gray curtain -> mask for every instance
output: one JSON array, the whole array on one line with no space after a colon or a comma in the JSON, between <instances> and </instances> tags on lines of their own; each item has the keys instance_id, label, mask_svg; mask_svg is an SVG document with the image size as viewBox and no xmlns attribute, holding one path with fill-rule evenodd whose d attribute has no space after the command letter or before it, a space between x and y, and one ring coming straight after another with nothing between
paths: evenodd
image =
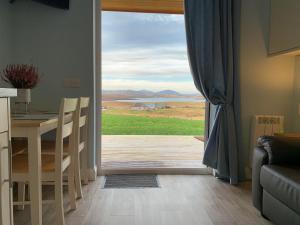
<instances>
[{"instance_id":1,"label":"gray curtain","mask_svg":"<svg viewBox=\"0 0 300 225\"><path fill-rule=\"evenodd\" d=\"M238 183L238 152L239 146L237 136L237 110L235 103L239 95L238 90L237 55L236 46L238 45L236 23L240 19L237 17L239 9L239 0L185 0L185 15L187 39L188 50L190 65L195 85L202 94L216 109L215 116L209 121L213 123L205 149L203 163L208 166L215 169L218 177L229 180L233 184Z\"/></svg>"}]
</instances>

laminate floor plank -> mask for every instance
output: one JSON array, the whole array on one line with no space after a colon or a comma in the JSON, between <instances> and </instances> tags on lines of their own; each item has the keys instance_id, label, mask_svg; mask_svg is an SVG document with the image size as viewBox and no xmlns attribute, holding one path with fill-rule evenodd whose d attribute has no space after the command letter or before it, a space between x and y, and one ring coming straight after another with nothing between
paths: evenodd
<instances>
[{"instance_id":1,"label":"laminate floor plank","mask_svg":"<svg viewBox=\"0 0 300 225\"><path fill-rule=\"evenodd\" d=\"M159 175L160 188L130 189L103 189L104 180L101 176L95 181L83 187L84 195L83 199L77 200L78 206L77 210L71 211L69 206L67 192L65 194L65 211L66 225L271 225L272 223L262 218L259 212L252 206L251 199L251 182L243 183L237 186L232 186L217 179L211 176L199 175ZM55 225L54 205L51 204L47 205L43 205L43 225ZM30 210L27 205L24 211L15 211L15 225L30 225ZM53 187L48 186L43 188L43 192L44 198L51 199L53 196Z\"/></svg>"}]
</instances>

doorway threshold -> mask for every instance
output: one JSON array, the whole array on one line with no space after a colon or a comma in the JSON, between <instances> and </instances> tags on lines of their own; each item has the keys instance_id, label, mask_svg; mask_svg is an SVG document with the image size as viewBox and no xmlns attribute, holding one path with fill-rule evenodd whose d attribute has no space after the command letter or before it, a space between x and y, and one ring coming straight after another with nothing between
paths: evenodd
<instances>
[{"instance_id":1,"label":"doorway threshold","mask_svg":"<svg viewBox=\"0 0 300 225\"><path fill-rule=\"evenodd\" d=\"M171 175L212 175L212 170L208 168L157 168L107 168L103 167L100 171L101 175L122 174L152 174Z\"/></svg>"}]
</instances>

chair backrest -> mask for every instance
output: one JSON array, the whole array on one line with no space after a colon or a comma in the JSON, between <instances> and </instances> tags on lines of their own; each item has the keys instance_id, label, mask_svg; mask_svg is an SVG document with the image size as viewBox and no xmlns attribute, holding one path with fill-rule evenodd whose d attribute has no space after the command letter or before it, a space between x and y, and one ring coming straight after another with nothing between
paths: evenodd
<instances>
[{"instance_id":1,"label":"chair backrest","mask_svg":"<svg viewBox=\"0 0 300 225\"><path fill-rule=\"evenodd\" d=\"M64 147L63 143L65 138L69 137L69 151L72 151L74 149L75 139L75 125L76 111L78 103L78 99L76 98L63 98L61 102L60 107L58 119L58 123L56 137L55 159L56 169L60 170L61 171L62 162L63 158Z\"/></svg>"},{"instance_id":2,"label":"chair backrest","mask_svg":"<svg viewBox=\"0 0 300 225\"><path fill-rule=\"evenodd\" d=\"M76 144L80 145L79 144L81 141L82 138L84 142L86 142L87 141L88 125L89 104L90 98L88 97L81 97L79 100L77 107L76 114L75 125L76 129L78 132L76 135ZM87 143L84 144L86 145Z\"/></svg>"}]
</instances>

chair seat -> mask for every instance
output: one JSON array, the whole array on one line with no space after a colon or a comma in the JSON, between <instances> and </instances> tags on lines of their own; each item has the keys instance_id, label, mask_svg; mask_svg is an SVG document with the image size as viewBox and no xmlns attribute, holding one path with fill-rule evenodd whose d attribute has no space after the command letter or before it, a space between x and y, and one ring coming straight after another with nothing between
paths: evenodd
<instances>
[{"instance_id":1,"label":"chair seat","mask_svg":"<svg viewBox=\"0 0 300 225\"><path fill-rule=\"evenodd\" d=\"M54 152L55 146L55 141L42 141L41 145L42 151L42 153L49 153ZM64 153L68 153L69 151L69 142L65 142L64 145ZM80 152L84 149L85 143L83 142L82 141L79 145L79 152Z\"/></svg>"},{"instance_id":2,"label":"chair seat","mask_svg":"<svg viewBox=\"0 0 300 225\"><path fill-rule=\"evenodd\" d=\"M278 199L288 207L292 209L300 215L300 166L292 166L264 165L261 170L261 184L266 191L268 192L274 197Z\"/></svg>"},{"instance_id":3,"label":"chair seat","mask_svg":"<svg viewBox=\"0 0 300 225\"><path fill-rule=\"evenodd\" d=\"M53 154L54 154L55 150L55 143L56 145L55 141L42 141L41 144L41 150L42 154L48 153ZM68 154L69 150L69 144L68 142L64 142L64 148L63 146L64 151L64 155L67 154Z\"/></svg>"},{"instance_id":4,"label":"chair seat","mask_svg":"<svg viewBox=\"0 0 300 225\"><path fill-rule=\"evenodd\" d=\"M13 173L28 173L29 171L28 154L18 154L12 157L12 169ZM42 155L44 154L41 155L42 161L42 172L47 172L45 173L54 172L55 170L55 155ZM69 164L70 160L70 156L68 155L64 155L63 158L63 164L65 164L65 167ZM65 168L63 168L64 171Z\"/></svg>"},{"instance_id":5,"label":"chair seat","mask_svg":"<svg viewBox=\"0 0 300 225\"><path fill-rule=\"evenodd\" d=\"M13 155L19 154L22 153L27 153L28 151L28 145L26 140L14 140L12 143ZM41 152L45 154L54 154L55 148L55 141L42 141L41 144ZM69 142L64 142L64 152L65 154L69 152ZM79 152L80 152L84 149L85 143L83 142L82 141L79 145Z\"/></svg>"}]
</instances>

